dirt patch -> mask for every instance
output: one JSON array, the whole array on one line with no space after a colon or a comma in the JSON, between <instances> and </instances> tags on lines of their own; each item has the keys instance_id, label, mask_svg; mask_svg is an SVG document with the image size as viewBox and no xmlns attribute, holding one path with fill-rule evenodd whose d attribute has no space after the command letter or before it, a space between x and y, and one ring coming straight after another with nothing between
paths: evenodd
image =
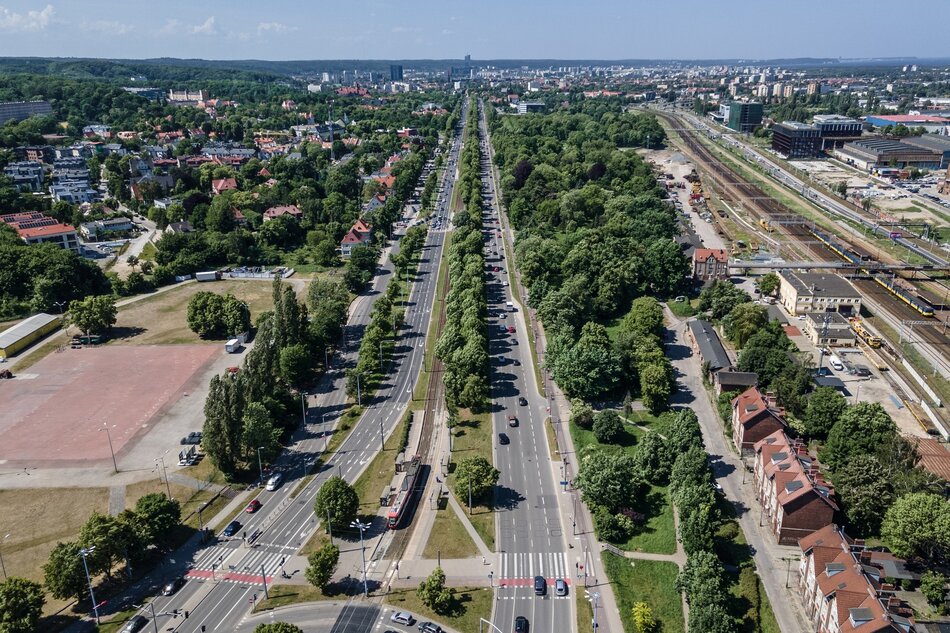
<instances>
[{"instance_id":1,"label":"dirt patch","mask_svg":"<svg viewBox=\"0 0 950 633\"><path fill-rule=\"evenodd\" d=\"M111 461L110 441L117 457L136 439L149 430L155 417L197 386L196 377L204 366L221 353L217 346L193 345L173 347L148 346L69 349L46 357L13 381L6 381L0 388L0 411L5 412L0 425L0 458L7 467L30 467L78 465ZM108 436L99 430L108 423Z\"/></svg>"}]
</instances>

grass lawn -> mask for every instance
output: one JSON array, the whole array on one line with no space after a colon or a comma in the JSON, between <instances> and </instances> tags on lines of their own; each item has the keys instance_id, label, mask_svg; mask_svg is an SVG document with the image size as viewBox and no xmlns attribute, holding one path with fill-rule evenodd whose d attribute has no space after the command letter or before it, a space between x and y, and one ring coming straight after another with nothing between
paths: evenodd
<instances>
[{"instance_id":1,"label":"grass lawn","mask_svg":"<svg viewBox=\"0 0 950 633\"><path fill-rule=\"evenodd\" d=\"M341 598L336 595L327 595L312 585L278 585L268 587L269 598L258 600L253 609L254 613L270 610L293 604L323 600L333 600Z\"/></svg>"},{"instance_id":2,"label":"grass lawn","mask_svg":"<svg viewBox=\"0 0 950 633\"><path fill-rule=\"evenodd\" d=\"M677 316L683 318L687 318L693 316L698 313L697 304L698 306L698 299L691 299L691 300L679 302L671 300L666 303L672 313Z\"/></svg>"},{"instance_id":3,"label":"grass lawn","mask_svg":"<svg viewBox=\"0 0 950 633\"><path fill-rule=\"evenodd\" d=\"M685 633L681 596L676 587L678 568L674 563L666 562L638 560L634 561L614 555L608 552L601 552L602 563L610 583L613 587L624 628L627 633L634 633L635 629L632 618L632 607L637 602L644 602L649 606L660 625L659 633Z\"/></svg>"},{"instance_id":4,"label":"grass lawn","mask_svg":"<svg viewBox=\"0 0 950 633\"><path fill-rule=\"evenodd\" d=\"M117 633L132 616L140 612L141 609L131 608L112 615L108 622L103 622L92 629L95 633ZM150 613L147 617L151 620ZM145 612L149 612L146 608Z\"/></svg>"},{"instance_id":5,"label":"grass lawn","mask_svg":"<svg viewBox=\"0 0 950 633\"><path fill-rule=\"evenodd\" d=\"M154 261L156 255L158 251L156 246L149 240L144 246L139 256L138 257L140 261Z\"/></svg>"},{"instance_id":6,"label":"grass lawn","mask_svg":"<svg viewBox=\"0 0 950 633\"><path fill-rule=\"evenodd\" d=\"M437 510L436 517L423 554L423 558L433 559L439 556L449 559L475 557L478 553L478 549L453 509L446 504L446 508Z\"/></svg>"},{"instance_id":7,"label":"grass lawn","mask_svg":"<svg viewBox=\"0 0 950 633\"><path fill-rule=\"evenodd\" d=\"M252 323L262 312L272 309L272 282L268 280L230 280L207 283L192 283L137 301L119 309L113 335L124 343L141 345L150 344L190 344L206 342L189 329L186 320L188 302L197 292L208 291L220 294L231 294L249 305ZM305 295L299 291L298 296L303 299Z\"/></svg>"},{"instance_id":8,"label":"grass lawn","mask_svg":"<svg viewBox=\"0 0 950 633\"><path fill-rule=\"evenodd\" d=\"M384 443L384 450L379 452L370 463L354 485L360 501L359 514L364 515L375 515L379 509L380 491L391 482L395 474L395 460L398 454L404 430L409 423L408 416L404 416ZM416 423L422 424L422 417L420 412Z\"/></svg>"},{"instance_id":9,"label":"grass lawn","mask_svg":"<svg viewBox=\"0 0 950 633\"><path fill-rule=\"evenodd\" d=\"M557 451L557 447L555 435L556 432L553 425L550 417L546 417L544 423L544 427L548 445L550 459L553 461L561 461L561 456Z\"/></svg>"},{"instance_id":10,"label":"grass lawn","mask_svg":"<svg viewBox=\"0 0 950 633\"><path fill-rule=\"evenodd\" d=\"M197 510L203 507L201 518L203 523L209 521L223 508L227 505L230 500L220 495L206 506L215 495L214 491L208 489L200 490L174 483L170 483L172 498L177 499L181 505L182 515L185 524L198 530L199 524ZM156 479L131 484L126 487L126 508L134 508L136 501L145 494L156 493L167 494L165 483Z\"/></svg>"},{"instance_id":11,"label":"grass lawn","mask_svg":"<svg viewBox=\"0 0 950 633\"><path fill-rule=\"evenodd\" d=\"M493 439L491 415L487 413L475 414L463 409L460 413L460 419L454 430L452 459L455 464L466 457L481 456L493 464L492 451L492 443ZM495 541L495 524L493 508L481 505L475 505L470 519L473 525L488 547L493 550ZM449 475L447 484L452 491L454 483L454 476ZM463 507L467 508L468 499L457 497Z\"/></svg>"},{"instance_id":12,"label":"grass lawn","mask_svg":"<svg viewBox=\"0 0 950 633\"><path fill-rule=\"evenodd\" d=\"M581 590L575 590L573 594L576 604L577 629L578 633L594 633L593 626L593 612L591 603L586 598L582 592L583 588L581 585Z\"/></svg>"},{"instance_id":13,"label":"grass lawn","mask_svg":"<svg viewBox=\"0 0 950 633\"><path fill-rule=\"evenodd\" d=\"M479 633L479 618L490 620L493 598L493 592L488 588L455 588L455 595L456 599L448 614L440 615L435 613L421 602L414 588L393 591L385 596L385 602L399 609L404 609L417 613L423 618L446 625L462 633Z\"/></svg>"}]
</instances>

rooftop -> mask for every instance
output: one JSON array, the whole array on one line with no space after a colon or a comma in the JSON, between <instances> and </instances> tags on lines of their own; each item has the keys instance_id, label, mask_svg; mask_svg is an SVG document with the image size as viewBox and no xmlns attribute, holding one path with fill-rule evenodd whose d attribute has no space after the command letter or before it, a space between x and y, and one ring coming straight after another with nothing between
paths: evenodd
<instances>
[{"instance_id":1,"label":"rooftop","mask_svg":"<svg viewBox=\"0 0 950 633\"><path fill-rule=\"evenodd\" d=\"M804 273L785 270L778 274L795 289L799 296L808 296L823 295L838 298L860 298L858 291L842 276L817 273Z\"/></svg>"},{"instance_id":2,"label":"rooftop","mask_svg":"<svg viewBox=\"0 0 950 633\"><path fill-rule=\"evenodd\" d=\"M24 337L38 330L51 322L59 320L59 317L44 313L39 313L22 321L0 333L0 348L5 348L15 343Z\"/></svg>"},{"instance_id":3,"label":"rooftop","mask_svg":"<svg viewBox=\"0 0 950 633\"><path fill-rule=\"evenodd\" d=\"M722 344L718 335L710 322L702 320L693 320L689 322L690 331L699 348L703 361L708 363L711 370L715 370L730 367L732 363Z\"/></svg>"}]
</instances>

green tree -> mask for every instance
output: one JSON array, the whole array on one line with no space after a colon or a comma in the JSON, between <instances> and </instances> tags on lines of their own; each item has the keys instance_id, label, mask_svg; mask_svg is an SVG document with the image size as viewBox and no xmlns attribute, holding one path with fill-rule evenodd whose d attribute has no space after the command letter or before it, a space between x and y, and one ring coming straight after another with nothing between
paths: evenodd
<instances>
[{"instance_id":1,"label":"green tree","mask_svg":"<svg viewBox=\"0 0 950 633\"><path fill-rule=\"evenodd\" d=\"M711 483L711 474L707 455L701 446L693 445L686 451L677 455L672 468L670 478L670 491L675 495L680 488L693 485L708 487Z\"/></svg>"},{"instance_id":2,"label":"green tree","mask_svg":"<svg viewBox=\"0 0 950 633\"><path fill-rule=\"evenodd\" d=\"M32 633L38 630L37 625L46 599L41 585L31 580L10 576L0 586L0 633Z\"/></svg>"},{"instance_id":3,"label":"green tree","mask_svg":"<svg viewBox=\"0 0 950 633\"><path fill-rule=\"evenodd\" d=\"M252 402L246 406L243 418L242 442L245 461L252 461L259 448L264 456L271 458L279 452L279 440L281 433L280 429L275 427L269 411L262 403Z\"/></svg>"},{"instance_id":4,"label":"green tree","mask_svg":"<svg viewBox=\"0 0 950 633\"><path fill-rule=\"evenodd\" d=\"M222 333L227 336L236 335L250 331L251 325L251 318L249 307L247 303L238 299L230 294L224 296L220 309L221 325Z\"/></svg>"},{"instance_id":5,"label":"green tree","mask_svg":"<svg viewBox=\"0 0 950 633\"><path fill-rule=\"evenodd\" d=\"M727 593L724 586L724 569L716 554L710 551L700 550L688 556L685 564L677 577L677 585L680 591L684 593L692 611L693 606L717 604L722 604Z\"/></svg>"},{"instance_id":6,"label":"green tree","mask_svg":"<svg viewBox=\"0 0 950 633\"><path fill-rule=\"evenodd\" d=\"M594 417L592 429L594 435L598 442L605 444L613 444L618 442L625 433L624 424L619 415L615 412L611 410L604 410L597 413Z\"/></svg>"},{"instance_id":7,"label":"green tree","mask_svg":"<svg viewBox=\"0 0 950 633\"><path fill-rule=\"evenodd\" d=\"M602 506L612 513L634 506L642 497L646 490L646 486L631 455L601 449L583 456L575 482L575 486L581 489L584 501L591 505Z\"/></svg>"},{"instance_id":8,"label":"green tree","mask_svg":"<svg viewBox=\"0 0 950 633\"><path fill-rule=\"evenodd\" d=\"M873 453L879 446L897 434L897 427L889 415L878 402L860 402L855 405L848 407L831 429L826 443L820 453L821 460L833 471L839 470L856 455Z\"/></svg>"},{"instance_id":9,"label":"green tree","mask_svg":"<svg viewBox=\"0 0 950 633\"><path fill-rule=\"evenodd\" d=\"M94 512L80 530L79 541L80 545L93 551L87 558L90 569L90 574L104 574L111 579L113 568L121 561L125 559L133 552L144 546L132 525L122 521L115 517Z\"/></svg>"},{"instance_id":10,"label":"green tree","mask_svg":"<svg viewBox=\"0 0 950 633\"><path fill-rule=\"evenodd\" d=\"M874 455L859 454L833 475L837 495L841 500L850 525L861 535L870 536L877 534L885 512L894 499L888 473Z\"/></svg>"},{"instance_id":11,"label":"green tree","mask_svg":"<svg viewBox=\"0 0 950 633\"><path fill-rule=\"evenodd\" d=\"M445 584L446 577L441 567L436 567L430 575L421 582L417 590L417 594L424 604L438 614L443 614L447 612L451 606L454 600L454 595L451 589L447 588Z\"/></svg>"},{"instance_id":12,"label":"green tree","mask_svg":"<svg viewBox=\"0 0 950 633\"><path fill-rule=\"evenodd\" d=\"M621 329L637 337L653 336L662 337L664 328L664 320L663 309L657 300L652 297L639 297L632 302L630 310L621 322Z\"/></svg>"},{"instance_id":13,"label":"green tree","mask_svg":"<svg viewBox=\"0 0 950 633\"><path fill-rule=\"evenodd\" d=\"M654 415L658 414L666 408L673 390L673 385L669 373L664 365L651 363L640 369L640 384L641 396L645 407Z\"/></svg>"},{"instance_id":14,"label":"green tree","mask_svg":"<svg viewBox=\"0 0 950 633\"><path fill-rule=\"evenodd\" d=\"M762 294L766 296L774 296L780 285L780 281L778 276L775 272L770 272L761 277L758 282L759 289Z\"/></svg>"},{"instance_id":15,"label":"green tree","mask_svg":"<svg viewBox=\"0 0 950 633\"><path fill-rule=\"evenodd\" d=\"M206 291L199 291L192 296L187 304L186 321L191 330L203 338L208 338L220 334L223 321L223 297L215 293Z\"/></svg>"},{"instance_id":16,"label":"green tree","mask_svg":"<svg viewBox=\"0 0 950 633\"><path fill-rule=\"evenodd\" d=\"M571 416L570 421L581 428L589 430L593 428L594 413L593 408L581 399L576 398L571 401Z\"/></svg>"},{"instance_id":17,"label":"green tree","mask_svg":"<svg viewBox=\"0 0 950 633\"><path fill-rule=\"evenodd\" d=\"M719 603L704 604L690 607L688 622L688 631L701 631L705 633L732 633L737 630L737 623L734 617L730 615L724 606Z\"/></svg>"},{"instance_id":18,"label":"green tree","mask_svg":"<svg viewBox=\"0 0 950 633\"><path fill-rule=\"evenodd\" d=\"M832 387L818 387L808 399L803 420L808 437L820 440L824 440L834 425L846 410L848 405L846 400L842 394Z\"/></svg>"},{"instance_id":19,"label":"green tree","mask_svg":"<svg viewBox=\"0 0 950 633\"><path fill-rule=\"evenodd\" d=\"M931 606L942 611L946 601L946 588L947 578L942 574L933 570L929 570L921 576L920 587L921 592Z\"/></svg>"},{"instance_id":20,"label":"green tree","mask_svg":"<svg viewBox=\"0 0 950 633\"><path fill-rule=\"evenodd\" d=\"M296 387L300 387L307 381L311 368L311 356L305 346L299 343L297 343L281 349L279 360L280 369L282 378L290 385Z\"/></svg>"},{"instance_id":21,"label":"green tree","mask_svg":"<svg viewBox=\"0 0 950 633\"><path fill-rule=\"evenodd\" d=\"M500 476L500 471L493 467L484 457L475 456L461 459L458 463L455 472L455 493L459 499L468 500L469 489L474 500L487 499L492 491Z\"/></svg>"},{"instance_id":22,"label":"green tree","mask_svg":"<svg viewBox=\"0 0 950 633\"><path fill-rule=\"evenodd\" d=\"M668 481L673 461L673 457L665 440L657 432L647 432L638 442L634 449L632 454L637 471L643 479L655 485L665 485Z\"/></svg>"},{"instance_id":23,"label":"green tree","mask_svg":"<svg viewBox=\"0 0 950 633\"><path fill-rule=\"evenodd\" d=\"M66 318L66 324L76 326L84 335L95 334L103 334L115 324L117 317L117 311L114 297L107 295L90 296L80 300L74 300L70 303Z\"/></svg>"},{"instance_id":24,"label":"green tree","mask_svg":"<svg viewBox=\"0 0 950 633\"><path fill-rule=\"evenodd\" d=\"M57 543L43 567L44 575L44 584L54 598L65 600L74 598L82 601L87 593L86 577L80 552L82 548L79 543L70 541Z\"/></svg>"},{"instance_id":25,"label":"green tree","mask_svg":"<svg viewBox=\"0 0 950 633\"><path fill-rule=\"evenodd\" d=\"M743 347L748 340L768 323L766 307L752 303L743 303L735 306L723 320L724 331L727 337L739 347Z\"/></svg>"},{"instance_id":26,"label":"green tree","mask_svg":"<svg viewBox=\"0 0 950 633\"><path fill-rule=\"evenodd\" d=\"M245 386L253 377L256 371L256 364L251 360L266 352L267 344L259 341L245 361L245 374L252 377L248 379L228 376L214 376L211 381L204 408L205 422L203 426L202 445L212 464L228 477L233 474L241 457L242 438L244 425L243 418L245 391L251 391L251 386Z\"/></svg>"},{"instance_id":27,"label":"green tree","mask_svg":"<svg viewBox=\"0 0 950 633\"><path fill-rule=\"evenodd\" d=\"M305 573L307 580L315 587L322 591L330 581L336 569L339 560L340 552L339 548L332 544L325 544L318 550L311 553L308 557L308 567Z\"/></svg>"},{"instance_id":28,"label":"green tree","mask_svg":"<svg viewBox=\"0 0 950 633\"><path fill-rule=\"evenodd\" d=\"M257 625L252 633L304 633L303 629L295 625L284 622L276 622L272 623L264 623Z\"/></svg>"},{"instance_id":29,"label":"green tree","mask_svg":"<svg viewBox=\"0 0 950 633\"><path fill-rule=\"evenodd\" d=\"M695 412L690 409L681 409L674 418L667 435L667 444L671 455L675 458L692 447L697 446L702 450L703 446L702 433Z\"/></svg>"},{"instance_id":30,"label":"green tree","mask_svg":"<svg viewBox=\"0 0 950 633\"><path fill-rule=\"evenodd\" d=\"M658 624L656 619L650 607L644 602L636 602L633 607L632 611L635 633L656 633Z\"/></svg>"},{"instance_id":31,"label":"green tree","mask_svg":"<svg viewBox=\"0 0 950 633\"><path fill-rule=\"evenodd\" d=\"M347 529L352 521L356 519L359 508L359 498L352 486L338 476L331 476L319 489L315 499L314 512L324 522L328 517L333 530Z\"/></svg>"},{"instance_id":32,"label":"green tree","mask_svg":"<svg viewBox=\"0 0 950 633\"><path fill-rule=\"evenodd\" d=\"M148 532L144 536L147 543L156 544L165 540L169 537L173 529L181 522L181 506L177 500L168 498L164 493L148 493L137 500L133 511L141 520L141 524L147 527Z\"/></svg>"},{"instance_id":33,"label":"green tree","mask_svg":"<svg viewBox=\"0 0 950 633\"><path fill-rule=\"evenodd\" d=\"M950 504L940 495L929 493L912 493L898 498L887 511L881 526L881 539L895 554L903 558L919 556L927 560L934 560L940 555L945 554L950 546Z\"/></svg>"}]
</instances>

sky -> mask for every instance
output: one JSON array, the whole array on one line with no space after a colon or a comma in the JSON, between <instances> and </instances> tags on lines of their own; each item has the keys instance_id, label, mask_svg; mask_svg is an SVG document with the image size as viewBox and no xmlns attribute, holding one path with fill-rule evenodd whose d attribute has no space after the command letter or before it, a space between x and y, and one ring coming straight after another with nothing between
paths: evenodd
<instances>
[{"instance_id":1,"label":"sky","mask_svg":"<svg viewBox=\"0 0 950 633\"><path fill-rule=\"evenodd\" d=\"M189 0L0 0L0 56L145 58L154 57L291 60L342 59L460 59L467 53L475 59L680 59L826 57L943 57L950 56L943 19L921 19L921 13L901 16L902 6L890 0L549 0L483 0L465 2L457 0Z\"/></svg>"}]
</instances>

